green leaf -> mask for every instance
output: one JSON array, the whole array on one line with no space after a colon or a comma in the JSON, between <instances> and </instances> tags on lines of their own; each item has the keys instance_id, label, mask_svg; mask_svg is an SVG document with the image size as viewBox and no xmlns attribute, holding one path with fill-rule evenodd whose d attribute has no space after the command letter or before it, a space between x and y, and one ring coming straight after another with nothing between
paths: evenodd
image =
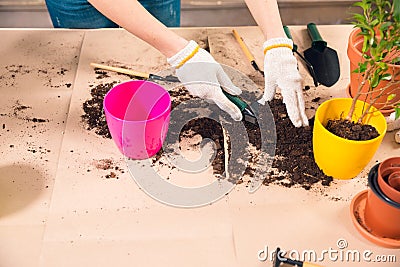
<instances>
[{"instance_id":1,"label":"green leaf","mask_svg":"<svg viewBox=\"0 0 400 267\"><path fill-rule=\"evenodd\" d=\"M388 94L387 100L388 102L394 99L396 95L397 94L390 94L389 96Z\"/></svg>"},{"instance_id":2,"label":"green leaf","mask_svg":"<svg viewBox=\"0 0 400 267\"><path fill-rule=\"evenodd\" d=\"M374 19L371 23L371 26L374 27L379 24L379 20L378 19Z\"/></svg>"},{"instance_id":3,"label":"green leaf","mask_svg":"<svg viewBox=\"0 0 400 267\"><path fill-rule=\"evenodd\" d=\"M381 76L381 80L391 81L390 80L392 79L392 75L388 73L386 73Z\"/></svg>"},{"instance_id":4,"label":"green leaf","mask_svg":"<svg viewBox=\"0 0 400 267\"><path fill-rule=\"evenodd\" d=\"M364 36L363 46L362 49L362 53L366 53L364 52L368 51L369 46L368 43L368 36Z\"/></svg>"},{"instance_id":5,"label":"green leaf","mask_svg":"<svg viewBox=\"0 0 400 267\"><path fill-rule=\"evenodd\" d=\"M364 23L365 25L366 21L366 17L365 19L364 15L356 13L354 13L353 16L354 20L355 20L360 23Z\"/></svg>"},{"instance_id":6,"label":"green leaf","mask_svg":"<svg viewBox=\"0 0 400 267\"><path fill-rule=\"evenodd\" d=\"M361 2L357 2L353 3L354 8L355 7L359 7L363 8L365 5Z\"/></svg>"},{"instance_id":7,"label":"green leaf","mask_svg":"<svg viewBox=\"0 0 400 267\"><path fill-rule=\"evenodd\" d=\"M379 62L378 65L379 68L383 71L387 70L388 68L387 64L383 62Z\"/></svg>"},{"instance_id":8,"label":"green leaf","mask_svg":"<svg viewBox=\"0 0 400 267\"><path fill-rule=\"evenodd\" d=\"M394 7L393 16L394 20L398 22L400 21L400 0L394 0L393 3Z\"/></svg>"},{"instance_id":9,"label":"green leaf","mask_svg":"<svg viewBox=\"0 0 400 267\"><path fill-rule=\"evenodd\" d=\"M400 107L396 107L395 112L395 119L399 119L400 117Z\"/></svg>"},{"instance_id":10,"label":"green leaf","mask_svg":"<svg viewBox=\"0 0 400 267\"><path fill-rule=\"evenodd\" d=\"M359 67L358 70L359 68L359 73L362 73L366 71L367 67L367 62L362 62L364 63L359 63Z\"/></svg>"},{"instance_id":11,"label":"green leaf","mask_svg":"<svg viewBox=\"0 0 400 267\"><path fill-rule=\"evenodd\" d=\"M400 62L400 57L397 57L392 60L392 64L396 64Z\"/></svg>"},{"instance_id":12,"label":"green leaf","mask_svg":"<svg viewBox=\"0 0 400 267\"><path fill-rule=\"evenodd\" d=\"M372 78L371 82L370 83L370 84L372 88L376 88L378 85L380 81L379 77L380 79L379 75L377 75L375 74Z\"/></svg>"},{"instance_id":13,"label":"green leaf","mask_svg":"<svg viewBox=\"0 0 400 267\"><path fill-rule=\"evenodd\" d=\"M382 23L381 27L380 25L380 30L383 32L387 30L392 24L390 21L387 22Z\"/></svg>"}]
</instances>

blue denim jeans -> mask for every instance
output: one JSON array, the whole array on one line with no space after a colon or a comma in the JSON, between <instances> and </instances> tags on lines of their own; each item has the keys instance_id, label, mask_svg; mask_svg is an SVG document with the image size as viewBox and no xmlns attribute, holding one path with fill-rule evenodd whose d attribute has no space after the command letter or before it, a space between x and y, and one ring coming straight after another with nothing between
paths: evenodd
<instances>
[{"instance_id":1,"label":"blue denim jeans","mask_svg":"<svg viewBox=\"0 0 400 267\"><path fill-rule=\"evenodd\" d=\"M82 29L105 28L115 28L119 26L107 18L98 11L86 0L46 0L46 5L54 27L57 28L78 28ZM180 9L181 5L180 0L141 0L140 2L151 14L168 27L180 27Z\"/></svg>"}]
</instances>

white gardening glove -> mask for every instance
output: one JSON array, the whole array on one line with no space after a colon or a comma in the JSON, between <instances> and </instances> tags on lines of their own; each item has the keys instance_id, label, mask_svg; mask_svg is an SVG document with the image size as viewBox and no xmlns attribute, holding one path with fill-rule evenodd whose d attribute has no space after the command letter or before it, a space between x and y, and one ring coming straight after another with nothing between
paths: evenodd
<instances>
[{"instance_id":1,"label":"white gardening glove","mask_svg":"<svg viewBox=\"0 0 400 267\"><path fill-rule=\"evenodd\" d=\"M172 66L176 68L176 74L181 81L192 95L212 101L225 111L236 121L242 120L242 114L238 107L233 103L224 95L220 86L228 93L234 95L239 95L242 91L233 84L231 80L224 71L221 66L208 52L203 49L201 49L195 41L191 40L188 45L175 55L167 59L168 63Z\"/></svg>"},{"instance_id":2,"label":"white gardening glove","mask_svg":"<svg viewBox=\"0 0 400 267\"><path fill-rule=\"evenodd\" d=\"M264 60L265 90L262 98L258 102L264 105L266 101L273 100L277 87L281 88L281 93L286 107L289 118L295 127L306 126L308 125L308 119L305 113L305 105L303 97L302 87L301 83L302 79L297 68L297 61L292 52L293 44L292 40L285 38L274 38L266 41L263 45L265 57Z\"/></svg>"}]
</instances>

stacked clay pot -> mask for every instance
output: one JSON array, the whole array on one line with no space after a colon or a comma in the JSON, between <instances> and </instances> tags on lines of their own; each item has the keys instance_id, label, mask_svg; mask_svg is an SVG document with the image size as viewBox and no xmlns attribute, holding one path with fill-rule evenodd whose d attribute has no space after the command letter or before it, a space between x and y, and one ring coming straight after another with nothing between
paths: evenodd
<instances>
[{"instance_id":1,"label":"stacked clay pot","mask_svg":"<svg viewBox=\"0 0 400 267\"><path fill-rule=\"evenodd\" d=\"M400 157L392 157L385 160L379 165L378 170L378 184L381 189L385 195L395 202L400 203Z\"/></svg>"},{"instance_id":2,"label":"stacked clay pot","mask_svg":"<svg viewBox=\"0 0 400 267\"><path fill-rule=\"evenodd\" d=\"M369 188L366 201L365 212L365 223L372 233L383 238L400 239L400 157L394 157L384 160L383 162L371 169L368 179Z\"/></svg>"}]
</instances>

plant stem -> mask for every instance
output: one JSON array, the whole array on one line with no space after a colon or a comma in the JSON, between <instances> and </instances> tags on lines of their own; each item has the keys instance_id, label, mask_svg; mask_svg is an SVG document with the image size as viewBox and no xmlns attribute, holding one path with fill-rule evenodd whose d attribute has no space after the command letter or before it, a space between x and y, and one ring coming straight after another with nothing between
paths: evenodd
<instances>
[{"instance_id":1,"label":"plant stem","mask_svg":"<svg viewBox=\"0 0 400 267\"><path fill-rule=\"evenodd\" d=\"M359 84L356 95L353 98L352 104L348 113L346 117L346 121L347 120L351 121L352 119L356 104L357 101L361 95L361 91L364 85L367 81L367 76L368 78L371 71L371 68L369 68L363 76L363 79L361 83Z\"/></svg>"},{"instance_id":2,"label":"plant stem","mask_svg":"<svg viewBox=\"0 0 400 267\"><path fill-rule=\"evenodd\" d=\"M397 88L395 87L398 85L400 85L400 81L395 81L392 83L388 84L380 89L380 93L370 101L369 105L365 111L363 112L358 121L361 124L365 116L371 113L370 110L371 108L383 94L387 94L389 95L393 92L395 92ZM390 86L394 86L394 88L389 91L386 91ZM379 109L382 109L386 107L386 103L384 106Z\"/></svg>"}]
</instances>

